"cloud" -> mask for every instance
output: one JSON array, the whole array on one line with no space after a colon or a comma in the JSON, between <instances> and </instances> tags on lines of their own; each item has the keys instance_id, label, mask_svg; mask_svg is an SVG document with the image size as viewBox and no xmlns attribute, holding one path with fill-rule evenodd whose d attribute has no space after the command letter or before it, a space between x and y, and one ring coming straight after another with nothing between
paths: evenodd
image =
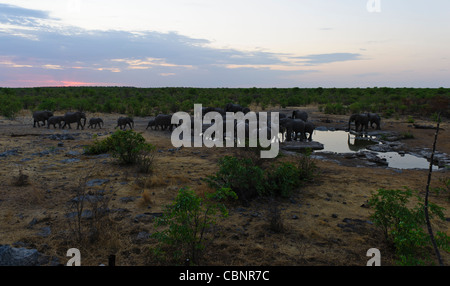
<instances>
[{"instance_id":1,"label":"cloud","mask_svg":"<svg viewBox=\"0 0 450 286\"><path fill-rule=\"evenodd\" d=\"M51 18L47 12L27 9L9 5L0 4L1 15L0 21L0 85L21 84L36 85L42 79L43 85L60 83L65 85L70 82L83 83L103 83L107 85L160 86L196 86L203 87L226 86L257 86L275 84L293 85L293 75L297 78L303 74L312 72L308 66L341 61L359 60L361 55L350 53L337 53L310 55L302 57L297 57L287 54L262 51L245 51L234 49L221 49L210 47L210 40L191 38L174 32L164 33L152 31L135 32L111 30L104 31L90 30L64 25L57 19ZM26 73L10 72L12 68L23 69ZM24 74L29 78L23 80Z\"/></svg>"},{"instance_id":2,"label":"cloud","mask_svg":"<svg viewBox=\"0 0 450 286\"><path fill-rule=\"evenodd\" d=\"M26 19L35 18L47 19L50 18L48 12L44 11L28 9L12 5L0 3L0 18L3 22L4 19L8 19L10 20L20 18Z\"/></svg>"},{"instance_id":3,"label":"cloud","mask_svg":"<svg viewBox=\"0 0 450 286\"><path fill-rule=\"evenodd\" d=\"M360 60L362 55L358 53L328 53L326 54L315 54L306 56L298 57L293 57L296 59L302 60L302 62L308 65L316 65L337 62L349 61Z\"/></svg>"}]
</instances>

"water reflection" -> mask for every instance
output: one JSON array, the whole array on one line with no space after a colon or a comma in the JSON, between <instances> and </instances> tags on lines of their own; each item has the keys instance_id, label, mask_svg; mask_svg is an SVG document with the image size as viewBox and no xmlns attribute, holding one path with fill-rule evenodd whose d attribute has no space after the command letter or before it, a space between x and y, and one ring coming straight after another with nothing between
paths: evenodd
<instances>
[{"instance_id":1,"label":"water reflection","mask_svg":"<svg viewBox=\"0 0 450 286\"><path fill-rule=\"evenodd\" d=\"M345 153L349 153L363 151L367 151L367 146L381 143L374 141L375 137L367 136L363 137L352 134L346 131L339 130L335 131L330 131L314 130L313 140L322 143L325 149L316 151L317 153L324 152ZM389 167L400 169L429 169L429 162L427 159L409 154L400 154L396 152L375 152L379 158L385 158ZM438 166L433 166L433 169L438 169Z\"/></svg>"},{"instance_id":2,"label":"water reflection","mask_svg":"<svg viewBox=\"0 0 450 286\"><path fill-rule=\"evenodd\" d=\"M313 136L313 140L321 143L324 145L324 149L319 151L326 152L344 153L353 152L357 152L365 149L368 145L379 144L373 141L374 137L360 137L349 133L349 132L340 130L336 131L327 131L315 130Z\"/></svg>"}]
</instances>

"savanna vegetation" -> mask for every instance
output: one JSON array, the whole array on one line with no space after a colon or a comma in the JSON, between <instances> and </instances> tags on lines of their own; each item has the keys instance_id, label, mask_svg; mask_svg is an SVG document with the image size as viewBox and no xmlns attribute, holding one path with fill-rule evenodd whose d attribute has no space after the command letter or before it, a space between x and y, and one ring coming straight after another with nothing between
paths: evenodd
<instances>
[{"instance_id":1,"label":"savanna vegetation","mask_svg":"<svg viewBox=\"0 0 450 286\"><path fill-rule=\"evenodd\" d=\"M299 106L317 104L322 112L333 114L344 114L365 111L379 113L388 118L396 114L420 115L429 116L435 113L439 113L446 118L450 115L450 88L390 88L384 87L376 88L281 88L171 88L97 87L37 87L35 88L0 88L1 115L11 118L21 109L34 110L80 110L92 112L117 113L127 114L133 116L153 116L159 113L167 113L192 110L195 103L200 103L204 106L224 107L228 102L234 102L244 106L254 105L264 109L270 106Z\"/></svg>"},{"instance_id":2,"label":"savanna vegetation","mask_svg":"<svg viewBox=\"0 0 450 286\"><path fill-rule=\"evenodd\" d=\"M408 123L414 123L414 116L450 117L450 89L376 88L282 88L144 88L122 87L47 87L43 88L0 88L0 115L12 119L20 110L50 110L55 111L76 110L103 113L119 113L134 116L154 116L160 113L170 113L178 111L192 111L194 104L200 103L206 106L224 107L227 103L232 102L245 106L257 106L261 108L316 105L322 113L341 115L365 111L379 113L385 118L397 115L407 116ZM228 217L228 203L237 199L246 204L255 197L268 201L270 208L269 228L274 233L282 233L284 228L277 204L271 203L279 198L286 199L302 191L303 187L313 180L320 171L308 153L293 160L279 155L275 163L267 162L256 156L259 150L244 149L238 156L224 156L217 161L218 171L202 179L209 184L211 192L201 195L189 187L180 188L173 202L167 205L154 222L155 231L151 237L156 243L149 254L152 263L170 265L191 264L201 264L201 258L215 237L215 228L220 221ZM371 209L370 219L382 232L386 241L394 249L396 265L434 265L431 247L432 242L426 231L426 220L422 198L417 192L405 186L405 190L379 188L367 202ZM142 134L131 130L125 131L117 130L104 139L95 138L83 151L88 155L110 153L121 166L137 166L140 175L151 174L158 162L154 162L156 146L146 142ZM112 228L103 210L108 209L109 197L90 205L82 205L83 200L72 200L75 219L72 228L73 237L81 241L85 237L88 244L100 239L104 229ZM450 237L436 228L436 241L438 248L449 253ZM430 213L433 220L445 220L442 208L436 204L429 203ZM13 186L29 186L28 176L20 170L19 176L14 178ZM84 180L75 190L76 198L87 196ZM446 177L443 187L433 189L437 193L448 193L449 182ZM90 207L95 215L89 220L83 218L83 211Z\"/></svg>"}]
</instances>

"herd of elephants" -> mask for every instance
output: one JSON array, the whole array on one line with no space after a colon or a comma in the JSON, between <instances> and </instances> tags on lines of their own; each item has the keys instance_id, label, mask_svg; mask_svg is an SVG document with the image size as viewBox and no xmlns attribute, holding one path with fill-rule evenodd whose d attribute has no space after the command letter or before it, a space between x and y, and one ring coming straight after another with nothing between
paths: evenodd
<instances>
[{"instance_id":1,"label":"herd of elephants","mask_svg":"<svg viewBox=\"0 0 450 286\"><path fill-rule=\"evenodd\" d=\"M286 133L286 140L288 141L300 139L301 141L306 140L311 141L315 125L310 121L308 121L308 113L301 110L293 110L289 116L284 113L279 113L279 129L282 134ZM52 124L55 129L57 124L59 128L65 128L67 125L70 130L71 124L76 123L78 128L84 129L87 120L84 112L68 112L61 116L56 116L50 111L34 111L33 116L34 122L33 127L40 126L40 121L49 128ZM359 113L350 115L348 123L348 131L354 121L356 132L367 132L369 125L373 128L380 129L381 118L378 114L372 113ZM226 122L227 113L232 112L234 113L239 112L246 114L251 110L238 104L228 103L225 108L205 107L202 108L202 116L209 112L217 112L222 116L223 122ZM172 114L159 114L148 122L147 128L173 131L172 130L176 125L171 123ZM119 117L115 128L126 129L127 124L131 130L134 128L134 120L130 117ZM105 124L101 118L90 118L89 123L87 128L100 128ZM270 114L269 112L267 128L270 129ZM248 123L244 123L246 130L246 134L248 134ZM191 120L191 130L193 130L193 120ZM372 127L375 123L376 127ZM305 134L309 134L308 138ZM257 118L259 113L256 113ZM265 134L272 134L270 132Z\"/></svg>"}]
</instances>

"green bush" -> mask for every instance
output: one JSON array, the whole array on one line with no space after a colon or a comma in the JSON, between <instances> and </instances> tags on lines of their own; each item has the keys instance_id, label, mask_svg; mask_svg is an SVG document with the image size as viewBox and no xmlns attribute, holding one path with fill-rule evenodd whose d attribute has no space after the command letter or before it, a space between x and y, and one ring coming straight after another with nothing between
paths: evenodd
<instances>
[{"instance_id":1,"label":"green bush","mask_svg":"<svg viewBox=\"0 0 450 286\"><path fill-rule=\"evenodd\" d=\"M111 153L113 157L117 158L121 164L138 164L142 172L150 172L153 160L153 153L155 149L154 145L145 142L145 138L141 134L131 130L117 130L110 136L100 141L96 139L93 144L85 147L85 153L89 155L107 153Z\"/></svg>"},{"instance_id":2,"label":"green bush","mask_svg":"<svg viewBox=\"0 0 450 286\"><path fill-rule=\"evenodd\" d=\"M222 188L216 192L208 195L205 200L199 196L190 188L181 188L174 202L170 205L166 206L162 216L155 219L155 228L164 227L164 230L156 231L152 236L160 243L152 250L160 264L165 262L172 264L179 264L183 263L188 259L194 265L198 264L202 253L205 249L209 238L213 238L212 228L217 224L217 218L227 218L228 212L223 201L229 198L236 198L236 194L226 188Z\"/></svg>"},{"instance_id":3,"label":"green bush","mask_svg":"<svg viewBox=\"0 0 450 286\"><path fill-rule=\"evenodd\" d=\"M290 196L295 188L299 186L301 179L299 175L299 170L293 163L283 162L277 166L273 166L272 169L267 172L267 186L270 193L277 196L288 197Z\"/></svg>"},{"instance_id":4,"label":"green bush","mask_svg":"<svg viewBox=\"0 0 450 286\"><path fill-rule=\"evenodd\" d=\"M263 168L257 164L250 158L239 158L231 156L226 156L219 160L219 170L214 176L209 176L205 179L211 187L218 189L223 187L232 189L241 201L246 202L258 196L275 196L288 197L292 194L294 190L301 186L303 182L312 180L317 171L317 167L307 153L299 159L297 164L289 162L285 162L274 164L267 168Z\"/></svg>"},{"instance_id":5,"label":"green bush","mask_svg":"<svg viewBox=\"0 0 450 286\"><path fill-rule=\"evenodd\" d=\"M217 189L223 188L229 188L235 192L241 200L246 201L258 195L263 194L266 190L264 174L263 169L258 166L254 165L252 160L248 158L238 158L231 156L224 156L219 162L219 171L213 176L206 177L206 181L209 182L210 186Z\"/></svg>"},{"instance_id":6,"label":"green bush","mask_svg":"<svg viewBox=\"0 0 450 286\"><path fill-rule=\"evenodd\" d=\"M19 99L12 94L8 93L0 93L0 114L5 117L9 119L14 119L16 114L22 109L22 104Z\"/></svg>"},{"instance_id":7,"label":"green bush","mask_svg":"<svg viewBox=\"0 0 450 286\"><path fill-rule=\"evenodd\" d=\"M424 229L426 225L424 207L421 199L416 192L407 188L404 190L390 190L380 189L369 199L369 204L374 207L375 211L370 217L376 225L381 228L387 240L391 242L395 246L398 264L403 265L423 265L431 262L429 248L431 245L431 239ZM450 249L450 238L444 233L438 231L436 236L437 244L447 251ZM434 217L444 220L443 209L434 204L429 203L430 215L430 219ZM412 208L408 207L411 198L415 197L419 202Z\"/></svg>"}]
</instances>

